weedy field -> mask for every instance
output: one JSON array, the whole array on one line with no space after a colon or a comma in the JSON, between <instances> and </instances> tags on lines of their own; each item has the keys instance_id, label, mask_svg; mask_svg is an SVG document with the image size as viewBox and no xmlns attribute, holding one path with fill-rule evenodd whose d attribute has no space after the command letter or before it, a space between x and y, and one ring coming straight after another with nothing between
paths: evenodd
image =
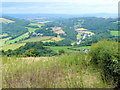
<instances>
[{"instance_id":1,"label":"weedy field","mask_svg":"<svg viewBox=\"0 0 120 90\"><path fill-rule=\"evenodd\" d=\"M92 45L90 52L88 54L78 51L66 53L60 55L48 57L16 57L14 56L10 57L4 56L2 58L2 78L3 88L112 88L119 87L120 79L119 74L120 76L120 69L119 64L120 66L120 61L118 60L119 56L118 49L118 43L113 41L108 41L104 40Z\"/></svg>"},{"instance_id":2,"label":"weedy field","mask_svg":"<svg viewBox=\"0 0 120 90\"><path fill-rule=\"evenodd\" d=\"M3 88L88 88L92 87L96 88L100 87L104 88L105 87L112 87L112 85L108 85L104 82L102 81L100 73L100 70L96 69L91 65L89 65L89 61L90 61L87 56L81 53L76 52L76 53L72 54L74 53L59 56L57 57L29 57L25 58L9 57L3 57L3 63L2 67L3 73L3 78L2 83L3 81Z\"/></svg>"}]
</instances>

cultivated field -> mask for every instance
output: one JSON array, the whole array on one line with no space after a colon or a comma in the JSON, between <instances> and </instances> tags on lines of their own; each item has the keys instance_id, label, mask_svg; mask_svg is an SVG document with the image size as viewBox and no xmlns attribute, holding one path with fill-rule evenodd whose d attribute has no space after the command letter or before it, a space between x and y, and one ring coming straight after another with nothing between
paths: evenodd
<instances>
[{"instance_id":1,"label":"cultivated field","mask_svg":"<svg viewBox=\"0 0 120 90\"><path fill-rule=\"evenodd\" d=\"M0 45L0 46L4 46L5 45L5 41L9 40L11 37L7 37L9 38L0 39L1 44Z\"/></svg>"},{"instance_id":2,"label":"cultivated field","mask_svg":"<svg viewBox=\"0 0 120 90\"><path fill-rule=\"evenodd\" d=\"M4 44L0 49L1 51L1 49L6 51L10 49L13 50L14 50L20 47L20 46L24 46L26 44L24 43L16 43L12 44Z\"/></svg>"},{"instance_id":3,"label":"cultivated field","mask_svg":"<svg viewBox=\"0 0 120 90\"><path fill-rule=\"evenodd\" d=\"M7 41L6 44L15 43L17 40L17 42L26 38L30 36L29 35L28 32L14 39L10 40Z\"/></svg>"},{"instance_id":4,"label":"cultivated field","mask_svg":"<svg viewBox=\"0 0 120 90\"><path fill-rule=\"evenodd\" d=\"M37 23L30 23L29 26L36 26L40 25L43 26L45 24Z\"/></svg>"},{"instance_id":5,"label":"cultivated field","mask_svg":"<svg viewBox=\"0 0 120 90\"><path fill-rule=\"evenodd\" d=\"M30 42L43 41L49 39L53 38L51 37L53 36L42 36L44 37L38 36L40 37L32 37L26 40L21 41L24 42Z\"/></svg>"},{"instance_id":6,"label":"cultivated field","mask_svg":"<svg viewBox=\"0 0 120 90\"><path fill-rule=\"evenodd\" d=\"M26 27L30 33L33 32L34 32L39 28L34 28Z\"/></svg>"},{"instance_id":7,"label":"cultivated field","mask_svg":"<svg viewBox=\"0 0 120 90\"><path fill-rule=\"evenodd\" d=\"M56 36L58 37L52 37L51 39L42 41L43 43L48 42L55 42L60 41L65 39L59 36L61 35Z\"/></svg>"},{"instance_id":8,"label":"cultivated field","mask_svg":"<svg viewBox=\"0 0 120 90\"><path fill-rule=\"evenodd\" d=\"M13 23L14 21L3 18L0 18L0 23Z\"/></svg>"},{"instance_id":9,"label":"cultivated field","mask_svg":"<svg viewBox=\"0 0 120 90\"><path fill-rule=\"evenodd\" d=\"M80 31L84 30L88 30L84 28L77 28L76 31L82 30Z\"/></svg>"},{"instance_id":10,"label":"cultivated field","mask_svg":"<svg viewBox=\"0 0 120 90\"><path fill-rule=\"evenodd\" d=\"M0 35L0 39L1 38L9 35L6 33L2 33L4 34Z\"/></svg>"},{"instance_id":11,"label":"cultivated field","mask_svg":"<svg viewBox=\"0 0 120 90\"><path fill-rule=\"evenodd\" d=\"M120 31L110 31L110 34L113 36L120 36Z\"/></svg>"}]
</instances>

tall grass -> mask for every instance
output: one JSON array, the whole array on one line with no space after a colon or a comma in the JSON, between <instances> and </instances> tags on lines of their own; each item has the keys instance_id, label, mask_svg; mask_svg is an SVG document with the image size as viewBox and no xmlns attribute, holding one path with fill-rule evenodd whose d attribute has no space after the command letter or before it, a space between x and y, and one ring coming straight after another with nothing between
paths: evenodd
<instances>
[{"instance_id":1,"label":"tall grass","mask_svg":"<svg viewBox=\"0 0 120 90\"><path fill-rule=\"evenodd\" d=\"M3 57L3 64L2 68L3 72L3 88L90 88L95 87L93 88L102 87L112 87L108 85L101 80L100 72L99 71L94 69L89 63L90 60L87 57L87 55L76 52L77 53L72 53L63 55L56 57L46 57L46 59L44 58L31 58L29 57L28 59L24 58L8 57Z\"/></svg>"}]
</instances>

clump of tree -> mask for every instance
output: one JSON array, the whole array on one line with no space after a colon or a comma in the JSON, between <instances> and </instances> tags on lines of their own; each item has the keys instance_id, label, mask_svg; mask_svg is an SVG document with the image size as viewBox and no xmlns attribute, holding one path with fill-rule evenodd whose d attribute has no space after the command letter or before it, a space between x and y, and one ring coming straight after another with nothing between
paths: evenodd
<instances>
[{"instance_id":1,"label":"clump of tree","mask_svg":"<svg viewBox=\"0 0 120 90\"><path fill-rule=\"evenodd\" d=\"M59 52L59 55L61 55L65 53L66 52L62 49L61 49L57 52Z\"/></svg>"},{"instance_id":2,"label":"clump of tree","mask_svg":"<svg viewBox=\"0 0 120 90\"><path fill-rule=\"evenodd\" d=\"M10 50L10 49L7 51L3 51L2 49L2 54L8 56L14 56L12 55L16 56L20 56L31 57L44 56L53 56L58 54L56 53L49 48L48 47L44 47L42 42L29 42L28 44L27 42L25 46L22 46L15 50Z\"/></svg>"},{"instance_id":3,"label":"clump of tree","mask_svg":"<svg viewBox=\"0 0 120 90\"><path fill-rule=\"evenodd\" d=\"M112 41L103 40L101 41L100 41L92 46L91 51L90 50L89 54L91 57L91 62L95 64L96 66L102 70L103 74L103 79L108 82L112 82L113 81L115 85L116 82L117 87L120 87L120 57L119 59L120 55L118 49L119 45L118 42Z\"/></svg>"}]
</instances>

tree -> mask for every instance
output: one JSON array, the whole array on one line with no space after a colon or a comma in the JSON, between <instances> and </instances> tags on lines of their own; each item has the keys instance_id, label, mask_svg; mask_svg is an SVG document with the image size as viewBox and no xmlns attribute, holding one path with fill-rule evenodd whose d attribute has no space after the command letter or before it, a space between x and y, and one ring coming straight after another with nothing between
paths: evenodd
<instances>
[{"instance_id":1,"label":"tree","mask_svg":"<svg viewBox=\"0 0 120 90\"><path fill-rule=\"evenodd\" d=\"M59 55L64 54L66 52L62 49L60 50L59 51Z\"/></svg>"},{"instance_id":2,"label":"tree","mask_svg":"<svg viewBox=\"0 0 120 90\"><path fill-rule=\"evenodd\" d=\"M25 55L30 57L31 56L35 56L35 49L31 48L32 49L29 49L25 51Z\"/></svg>"}]
</instances>

